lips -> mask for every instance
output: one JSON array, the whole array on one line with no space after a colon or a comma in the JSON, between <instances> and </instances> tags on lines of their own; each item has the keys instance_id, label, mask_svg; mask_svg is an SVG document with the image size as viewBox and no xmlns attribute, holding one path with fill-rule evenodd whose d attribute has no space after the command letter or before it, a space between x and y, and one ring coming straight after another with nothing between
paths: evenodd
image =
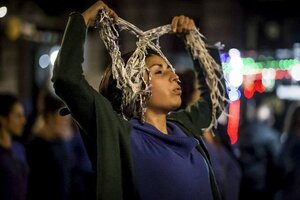
<instances>
[{"instance_id":1,"label":"lips","mask_svg":"<svg viewBox=\"0 0 300 200\"><path fill-rule=\"evenodd\" d=\"M179 86L177 87L173 90L173 93L177 95L181 95L182 93L181 87Z\"/></svg>"}]
</instances>

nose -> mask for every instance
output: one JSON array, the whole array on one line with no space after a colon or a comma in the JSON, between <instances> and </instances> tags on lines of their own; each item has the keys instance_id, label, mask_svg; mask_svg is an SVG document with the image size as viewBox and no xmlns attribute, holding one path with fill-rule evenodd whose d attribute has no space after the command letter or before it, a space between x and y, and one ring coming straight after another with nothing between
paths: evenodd
<instances>
[{"instance_id":1,"label":"nose","mask_svg":"<svg viewBox=\"0 0 300 200\"><path fill-rule=\"evenodd\" d=\"M179 83L182 81L179 80L179 76L174 72L172 72L171 77L171 81L175 81L175 82Z\"/></svg>"}]
</instances>

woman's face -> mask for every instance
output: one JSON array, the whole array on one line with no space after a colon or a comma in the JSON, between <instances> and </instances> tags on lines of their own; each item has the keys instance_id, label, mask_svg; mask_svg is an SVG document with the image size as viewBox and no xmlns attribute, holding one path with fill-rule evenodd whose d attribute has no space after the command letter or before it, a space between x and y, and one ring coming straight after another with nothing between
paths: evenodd
<instances>
[{"instance_id":1,"label":"woman's face","mask_svg":"<svg viewBox=\"0 0 300 200\"><path fill-rule=\"evenodd\" d=\"M21 103L15 103L12 108L11 111L7 117L3 119L4 124L3 125L4 128L12 135L16 136L20 136L23 132L24 127L26 122L26 120L23 107Z\"/></svg>"},{"instance_id":2,"label":"woman's face","mask_svg":"<svg viewBox=\"0 0 300 200\"><path fill-rule=\"evenodd\" d=\"M146 59L146 64L150 72L151 77L152 91L152 95L147 103L147 109L151 110L158 113L167 113L177 108L181 105L181 88L179 84L178 85L179 78L161 57L157 55L152 55Z\"/></svg>"}]
</instances>

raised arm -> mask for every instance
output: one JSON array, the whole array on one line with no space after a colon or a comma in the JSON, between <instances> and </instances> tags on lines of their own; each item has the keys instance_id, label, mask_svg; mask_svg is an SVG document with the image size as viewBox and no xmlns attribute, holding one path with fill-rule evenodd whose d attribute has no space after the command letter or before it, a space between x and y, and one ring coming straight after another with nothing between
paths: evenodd
<instances>
[{"instance_id":1,"label":"raised arm","mask_svg":"<svg viewBox=\"0 0 300 200\"><path fill-rule=\"evenodd\" d=\"M99 10L103 9L108 12L113 19L117 19L117 15L101 1L98 1L83 13L73 12L70 16L65 31L60 50L54 66L52 81L53 81L56 94L65 102L74 119L78 122L82 130L88 134L91 140L96 141L96 128L97 119L95 104L101 104L97 108L99 107L102 114L108 117L103 118L101 122L105 121L117 116L114 112L109 101L91 87L86 80L83 74L82 65L84 58L84 45L86 37L87 28L93 25L96 17Z\"/></svg>"},{"instance_id":2,"label":"raised arm","mask_svg":"<svg viewBox=\"0 0 300 200\"><path fill-rule=\"evenodd\" d=\"M199 100L195 107L195 108L200 109L204 109L206 107L208 113L205 114L201 112L204 116L205 122L203 125L206 125L202 128L209 126L213 118L217 119L220 115L223 110L222 109L225 105L226 101L225 83L221 67L221 63L220 59L219 50L216 46L216 48L212 47L207 48L209 55L213 58L217 65L213 70L214 76L209 76L205 70L202 62L197 59L193 60L194 64L194 68L197 73L197 78L199 86L199 90L201 91L201 95ZM225 95L223 97L217 97L213 100L212 95L215 95L210 87L214 87L213 90L217 90L219 94ZM213 104L220 104L220 106L213 108ZM214 86L213 83L215 82L217 83ZM209 87L208 83L211 84ZM214 79L216 80L209 80Z\"/></svg>"},{"instance_id":3,"label":"raised arm","mask_svg":"<svg viewBox=\"0 0 300 200\"><path fill-rule=\"evenodd\" d=\"M197 77L201 92L201 97L197 103L189 107L184 111L174 113L169 117L182 121L186 124L192 123L197 130L208 127L213 126L217 118L221 112L224 106L225 96L224 97L225 91L224 90L225 88L224 81L220 67L220 59L218 49L207 49L205 44L202 40L202 36L197 30L193 20L180 16L173 18L172 23L173 29L179 29L184 36L185 42L188 50L192 57L194 65L194 68L197 73ZM186 25L182 27L176 26L180 20Z\"/></svg>"}]
</instances>

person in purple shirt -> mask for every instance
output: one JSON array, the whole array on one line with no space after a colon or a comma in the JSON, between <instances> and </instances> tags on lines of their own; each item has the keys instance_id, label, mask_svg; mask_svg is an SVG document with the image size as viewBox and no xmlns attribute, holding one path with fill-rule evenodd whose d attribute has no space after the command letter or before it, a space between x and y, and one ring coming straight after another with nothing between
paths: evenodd
<instances>
[{"instance_id":1,"label":"person in purple shirt","mask_svg":"<svg viewBox=\"0 0 300 200\"><path fill-rule=\"evenodd\" d=\"M141 199L146 200L196 200L203 199L207 200L220 199L219 192L209 158L203 141L201 137L201 129L213 125L223 107L223 81L219 66L207 52L193 19L182 15L174 17L169 25L150 30L142 33L117 16L115 12L102 1L98 1L82 13L75 12L71 13L64 35L61 48L55 63L52 80L56 94L65 102L68 108L61 110L62 114L70 113L79 126L97 176L97 199L114 200L128 199L133 200ZM202 86L203 96L199 101L185 110L174 112L181 104L181 93L180 80L174 69L161 52L156 42L151 40L166 32L180 35L186 42L188 48L193 57L195 70L199 73L198 80ZM99 92L90 86L84 77L82 68L85 36L89 26L99 28L100 34L112 58L112 65L108 67L104 73L100 83ZM121 57L117 42L119 30L117 26L127 29L131 32L140 33L135 51Z\"/></svg>"},{"instance_id":2,"label":"person in purple shirt","mask_svg":"<svg viewBox=\"0 0 300 200\"><path fill-rule=\"evenodd\" d=\"M24 127L26 120L23 107L19 99L15 95L8 93L1 93L0 96L0 200L26 200L27 182L29 170L27 163L23 154L23 147L19 144L13 141L13 136L20 136L23 132Z\"/></svg>"}]
</instances>

